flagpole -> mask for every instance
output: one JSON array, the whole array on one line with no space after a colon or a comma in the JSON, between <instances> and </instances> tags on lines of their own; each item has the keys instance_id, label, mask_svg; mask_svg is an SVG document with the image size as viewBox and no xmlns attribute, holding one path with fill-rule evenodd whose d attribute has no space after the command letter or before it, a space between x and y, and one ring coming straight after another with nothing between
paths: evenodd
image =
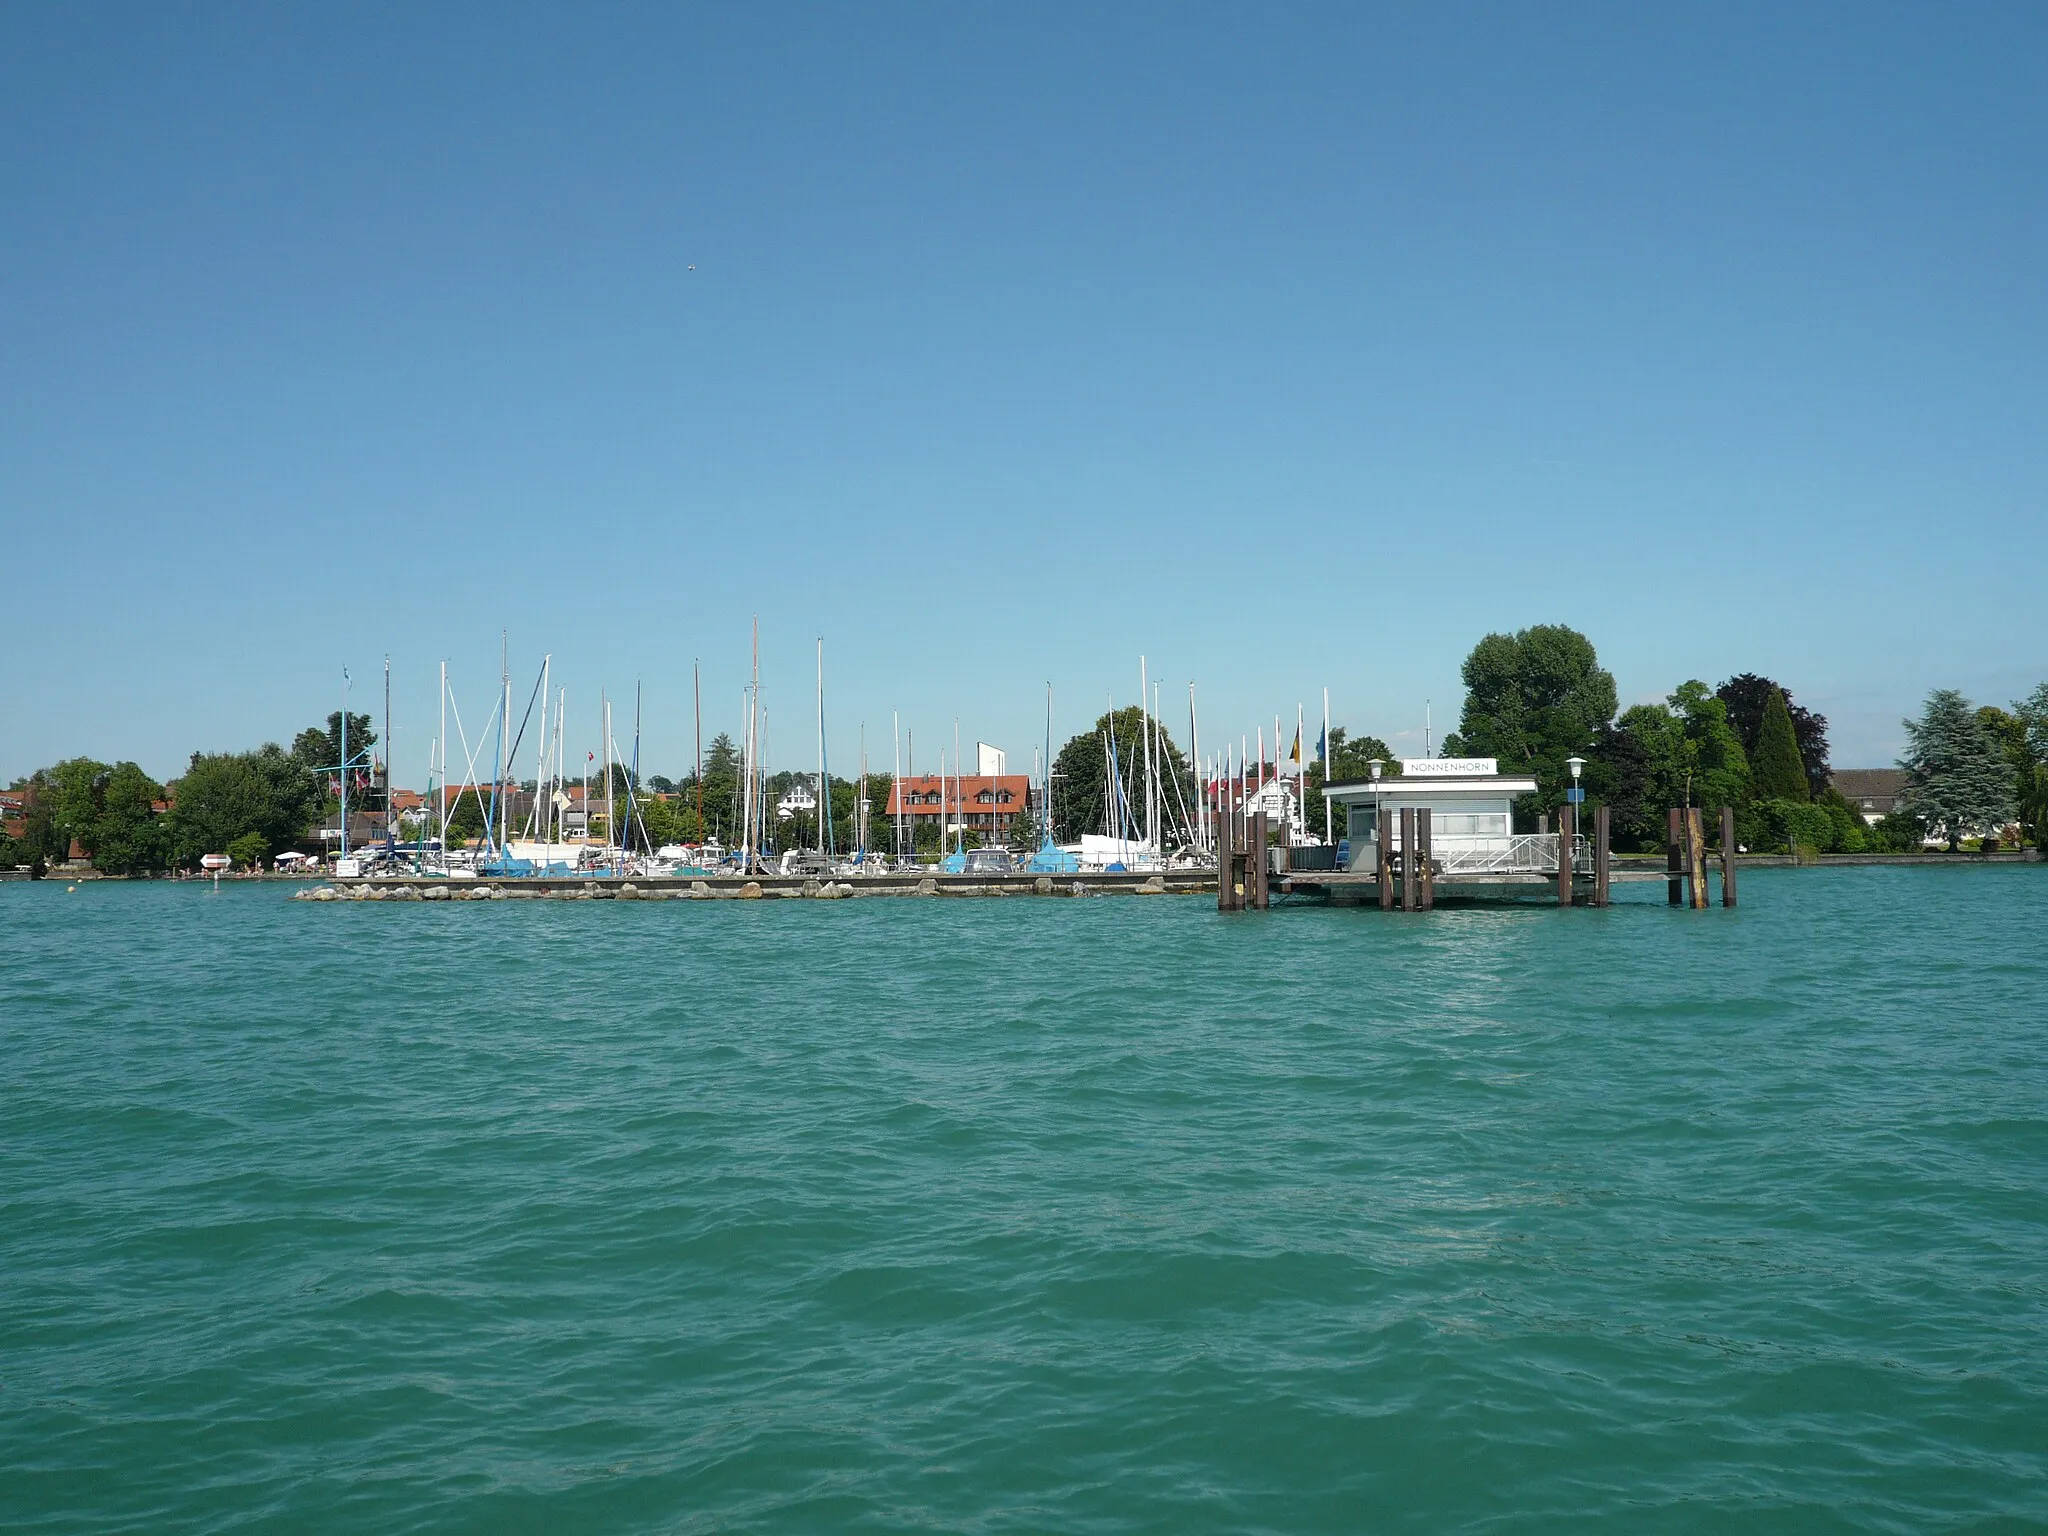
<instances>
[{"instance_id":1,"label":"flagpole","mask_svg":"<svg viewBox=\"0 0 2048 1536\"><path fill-rule=\"evenodd\" d=\"M1332 845L1332 814L1327 790L1331 780L1328 688L1323 689L1323 722L1321 746L1325 773L1325 846Z\"/></svg>"}]
</instances>

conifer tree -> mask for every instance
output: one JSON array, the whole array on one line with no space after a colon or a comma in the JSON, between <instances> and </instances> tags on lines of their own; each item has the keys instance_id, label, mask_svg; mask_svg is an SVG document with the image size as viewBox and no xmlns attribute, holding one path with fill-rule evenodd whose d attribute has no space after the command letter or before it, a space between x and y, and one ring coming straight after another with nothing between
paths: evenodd
<instances>
[{"instance_id":1,"label":"conifer tree","mask_svg":"<svg viewBox=\"0 0 2048 1536\"><path fill-rule=\"evenodd\" d=\"M1904 721L1910 749L1899 765L1908 775L1900 806L1928 827L1943 829L1953 850L1964 836L2001 825L2014 816L2015 800L2011 771L2000 744L1957 690L1941 689L1929 694L1921 719Z\"/></svg>"},{"instance_id":2,"label":"conifer tree","mask_svg":"<svg viewBox=\"0 0 2048 1536\"><path fill-rule=\"evenodd\" d=\"M1811 791L1784 694L1774 689L1766 702L1753 766L1755 793L1762 799L1779 799L1803 803L1811 800Z\"/></svg>"}]
</instances>

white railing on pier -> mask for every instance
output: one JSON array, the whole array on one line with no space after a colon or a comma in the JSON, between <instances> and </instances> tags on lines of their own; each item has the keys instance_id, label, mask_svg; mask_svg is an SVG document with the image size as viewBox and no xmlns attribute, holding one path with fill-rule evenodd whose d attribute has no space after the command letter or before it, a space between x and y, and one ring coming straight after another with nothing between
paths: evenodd
<instances>
[{"instance_id":1,"label":"white railing on pier","mask_svg":"<svg viewBox=\"0 0 2048 1536\"><path fill-rule=\"evenodd\" d=\"M1559 868L1559 837L1555 832L1472 838L1433 838L1431 851L1439 876L1494 874L1537 874L1555 876ZM1574 837L1572 854L1574 871L1592 872L1591 844L1585 836ZM1398 837L1394 845L1398 853Z\"/></svg>"}]
</instances>

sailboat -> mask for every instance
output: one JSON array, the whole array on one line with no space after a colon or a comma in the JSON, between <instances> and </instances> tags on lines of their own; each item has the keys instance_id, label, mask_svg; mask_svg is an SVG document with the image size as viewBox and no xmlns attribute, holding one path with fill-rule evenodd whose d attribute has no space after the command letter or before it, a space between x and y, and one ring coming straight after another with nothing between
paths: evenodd
<instances>
[{"instance_id":1,"label":"sailboat","mask_svg":"<svg viewBox=\"0 0 2048 1536\"><path fill-rule=\"evenodd\" d=\"M1027 872L1033 874L1077 874L1080 870L1080 863L1073 853L1059 847L1054 841L1050 791L1052 772L1050 741L1052 721L1052 688L1048 681L1045 727L1045 743L1040 790L1040 802L1042 810L1042 843L1027 864Z\"/></svg>"}]
</instances>

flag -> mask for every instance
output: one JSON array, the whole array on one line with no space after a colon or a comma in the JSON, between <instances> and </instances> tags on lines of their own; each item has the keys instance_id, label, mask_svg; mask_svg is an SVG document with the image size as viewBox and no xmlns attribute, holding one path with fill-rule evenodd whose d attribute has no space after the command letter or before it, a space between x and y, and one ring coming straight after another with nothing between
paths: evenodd
<instances>
[{"instance_id":1,"label":"flag","mask_svg":"<svg viewBox=\"0 0 2048 1536\"><path fill-rule=\"evenodd\" d=\"M1319 736L1317 751L1317 756L1327 759L1328 753L1327 736L1329 731L1326 724Z\"/></svg>"},{"instance_id":2,"label":"flag","mask_svg":"<svg viewBox=\"0 0 2048 1536\"><path fill-rule=\"evenodd\" d=\"M1301 754L1301 737L1300 728L1298 725L1289 754L1290 760L1298 764L1302 761Z\"/></svg>"}]
</instances>

